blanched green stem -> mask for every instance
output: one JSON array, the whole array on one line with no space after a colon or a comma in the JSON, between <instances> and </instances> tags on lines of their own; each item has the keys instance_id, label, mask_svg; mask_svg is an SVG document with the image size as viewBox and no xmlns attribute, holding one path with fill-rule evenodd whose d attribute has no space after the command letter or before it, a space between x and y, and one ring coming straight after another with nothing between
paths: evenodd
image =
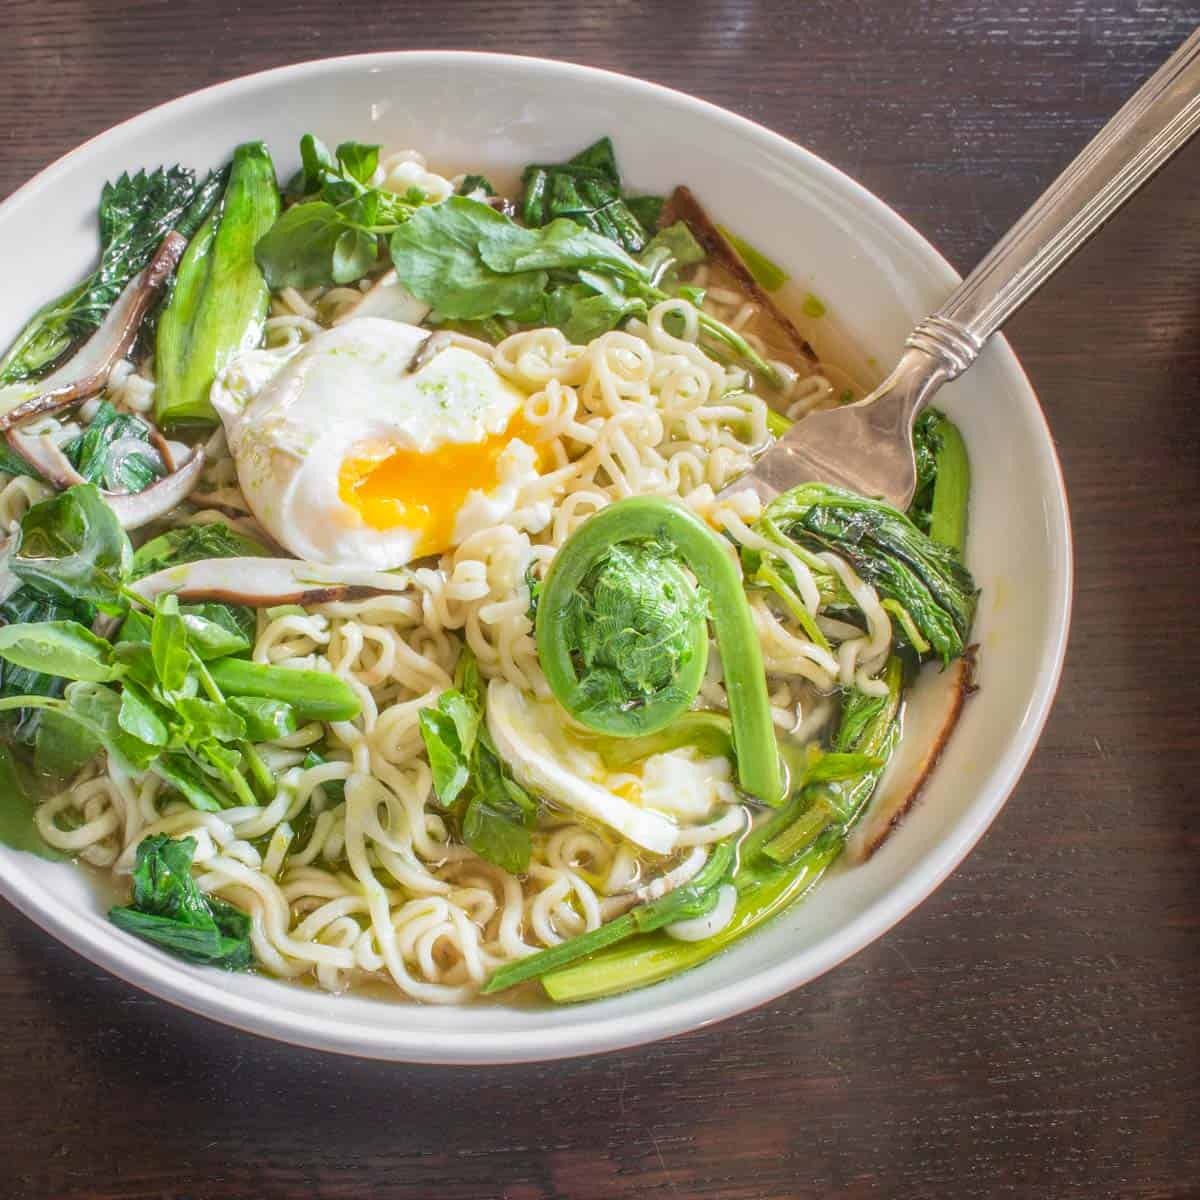
<instances>
[{"instance_id":1,"label":"blanched green stem","mask_svg":"<svg viewBox=\"0 0 1200 1200\"><path fill-rule=\"evenodd\" d=\"M970 465L964 441L956 426L943 417L938 426L939 445L936 454L937 473L935 479L931 509L929 533L930 538L962 553L965 545L970 487Z\"/></svg>"},{"instance_id":2,"label":"blanched green stem","mask_svg":"<svg viewBox=\"0 0 1200 1200\"><path fill-rule=\"evenodd\" d=\"M715 846L706 863L692 880L655 900L646 903L594 930L566 940L558 945L502 967L489 979L482 992L489 994L538 977L639 933L647 933L678 921L705 915L716 906L718 886L727 878L733 859L733 843L725 842Z\"/></svg>"},{"instance_id":3,"label":"blanched green stem","mask_svg":"<svg viewBox=\"0 0 1200 1200\"><path fill-rule=\"evenodd\" d=\"M778 438L784 436L796 423L783 414L767 405L766 423L768 431L773 437Z\"/></svg>"},{"instance_id":4,"label":"blanched green stem","mask_svg":"<svg viewBox=\"0 0 1200 1200\"><path fill-rule=\"evenodd\" d=\"M765 803L778 804L783 798L762 654L737 567L719 537L685 507L658 497L631 497L607 507L580 526L559 551L546 578L536 620L536 641L541 664L555 697L575 716L580 684L573 659L576 648L566 643L564 614L592 567L615 544L631 541L660 541L670 545L694 574L707 595L722 659L741 787ZM628 732L646 733L663 728L687 710L698 690L700 679L689 679L690 690L679 686L674 694L652 701L653 713L640 710L636 724L629 721ZM620 735L622 731L621 713L616 713L597 731Z\"/></svg>"},{"instance_id":5,"label":"blanched green stem","mask_svg":"<svg viewBox=\"0 0 1200 1200\"><path fill-rule=\"evenodd\" d=\"M740 893L732 918L723 930L700 942L682 942L660 932L602 950L581 962L548 972L541 981L550 998L559 1003L579 1002L633 990L662 980L707 960L789 905L812 887L843 847L841 838L817 842L802 860L785 868L739 873L733 880Z\"/></svg>"}]
</instances>

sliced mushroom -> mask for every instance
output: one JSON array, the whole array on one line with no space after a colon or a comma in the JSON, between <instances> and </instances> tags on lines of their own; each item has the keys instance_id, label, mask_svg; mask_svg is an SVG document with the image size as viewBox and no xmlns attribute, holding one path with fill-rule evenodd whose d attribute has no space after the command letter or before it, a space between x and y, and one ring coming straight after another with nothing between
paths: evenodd
<instances>
[{"instance_id":1,"label":"sliced mushroom","mask_svg":"<svg viewBox=\"0 0 1200 1200\"><path fill-rule=\"evenodd\" d=\"M66 457L59 446L49 436L28 434L16 428L7 431L6 438L11 449L37 471L52 486L61 490L87 482Z\"/></svg>"},{"instance_id":2,"label":"sliced mushroom","mask_svg":"<svg viewBox=\"0 0 1200 1200\"><path fill-rule=\"evenodd\" d=\"M175 268L187 245L186 238L172 230L165 237L148 265L129 282L113 304L100 327L66 363L41 380L19 383L0 388L0 431L9 430L27 419L71 406L99 392L104 386L112 369L128 352L147 313Z\"/></svg>"},{"instance_id":3,"label":"sliced mushroom","mask_svg":"<svg viewBox=\"0 0 1200 1200\"><path fill-rule=\"evenodd\" d=\"M358 300L341 312L333 323L335 326L360 317L377 317L418 326L431 310L429 306L416 299L399 280L395 270L389 270Z\"/></svg>"},{"instance_id":4,"label":"sliced mushroom","mask_svg":"<svg viewBox=\"0 0 1200 1200\"><path fill-rule=\"evenodd\" d=\"M938 762L960 718L965 701L975 690L976 647L969 647L963 656L929 681L930 691L924 696L919 710L913 705L906 714L904 735L899 748L868 808L856 825L847 842L847 854L852 862L864 862L874 854L914 805Z\"/></svg>"},{"instance_id":5,"label":"sliced mushroom","mask_svg":"<svg viewBox=\"0 0 1200 1200\"><path fill-rule=\"evenodd\" d=\"M328 602L356 600L407 590L411 581L409 574L393 574L352 568L332 567L299 560L252 557L232 557L208 559L166 568L135 582L132 588L148 601L165 592L171 592L188 601L218 601L264 607L286 604L314 605Z\"/></svg>"},{"instance_id":6,"label":"sliced mushroom","mask_svg":"<svg viewBox=\"0 0 1200 1200\"><path fill-rule=\"evenodd\" d=\"M203 447L197 446L187 461L175 471L138 493L125 493L103 492L104 497L124 529L136 529L164 516L185 500L192 491L205 465L206 457Z\"/></svg>"},{"instance_id":7,"label":"sliced mushroom","mask_svg":"<svg viewBox=\"0 0 1200 1200\"><path fill-rule=\"evenodd\" d=\"M139 493L121 493L102 490L102 494L124 529L135 529L164 516L188 497L199 478L206 460L203 448L198 446L183 465ZM61 490L87 483L51 438L44 435L29 435L18 429L11 429L5 434L10 447L36 469L47 482Z\"/></svg>"},{"instance_id":8,"label":"sliced mushroom","mask_svg":"<svg viewBox=\"0 0 1200 1200\"><path fill-rule=\"evenodd\" d=\"M423 341L414 354L404 374L416 374L426 366L441 352L454 344L453 336L445 331L437 331L432 333Z\"/></svg>"},{"instance_id":9,"label":"sliced mushroom","mask_svg":"<svg viewBox=\"0 0 1200 1200\"><path fill-rule=\"evenodd\" d=\"M765 290L760 286L735 250L686 186L678 186L668 199L659 222L661 229L682 220L689 228L711 259L732 276L738 288L761 309L763 317L775 327L777 340L792 347L798 358L797 365L818 366L817 356L811 345Z\"/></svg>"}]
</instances>

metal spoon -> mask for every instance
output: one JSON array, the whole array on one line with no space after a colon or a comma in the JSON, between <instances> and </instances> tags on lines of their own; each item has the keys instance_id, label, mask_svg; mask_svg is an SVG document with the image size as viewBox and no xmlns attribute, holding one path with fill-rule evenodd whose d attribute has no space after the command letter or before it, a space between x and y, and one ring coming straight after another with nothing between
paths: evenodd
<instances>
[{"instance_id":1,"label":"metal spoon","mask_svg":"<svg viewBox=\"0 0 1200 1200\"><path fill-rule=\"evenodd\" d=\"M788 489L809 481L830 483L886 500L903 511L910 504L917 479L911 437L914 419L942 384L961 374L974 362L987 339L1200 128L1200 30L1196 31L1132 97L998 243L937 312L920 322L906 340L904 353L887 379L861 402L806 416L762 456L751 471L724 489L722 495L751 488L766 502Z\"/></svg>"}]
</instances>

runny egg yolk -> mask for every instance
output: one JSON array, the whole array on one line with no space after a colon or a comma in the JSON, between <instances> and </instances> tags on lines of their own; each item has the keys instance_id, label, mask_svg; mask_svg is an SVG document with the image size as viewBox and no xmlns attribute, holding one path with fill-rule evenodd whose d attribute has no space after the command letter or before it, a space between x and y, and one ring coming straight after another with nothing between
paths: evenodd
<instances>
[{"instance_id":1,"label":"runny egg yolk","mask_svg":"<svg viewBox=\"0 0 1200 1200\"><path fill-rule=\"evenodd\" d=\"M491 492L499 482L499 458L514 439L520 439L537 448L529 425L519 412L505 430L475 443L446 443L428 452L383 445L364 447L361 456L344 460L339 471L339 495L342 501L357 512L367 526L379 530L407 529L418 535L412 557L441 553L451 546L458 516L471 491ZM544 465L545 451L539 451L539 466Z\"/></svg>"}]
</instances>

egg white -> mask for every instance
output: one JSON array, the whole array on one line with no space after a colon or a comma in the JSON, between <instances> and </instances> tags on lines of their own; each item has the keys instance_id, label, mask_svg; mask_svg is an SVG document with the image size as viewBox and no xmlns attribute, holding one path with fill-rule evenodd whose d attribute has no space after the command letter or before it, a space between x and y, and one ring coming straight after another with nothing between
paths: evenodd
<instances>
[{"instance_id":1,"label":"egg white","mask_svg":"<svg viewBox=\"0 0 1200 1200\"><path fill-rule=\"evenodd\" d=\"M676 848L681 826L706 822L722 806L738 803L730 763L724 758L700 758L692 749L680 749L652 756L626 771L611 771L585 738L576 736L565 723L562 711L553 701L536 699L505 680L493 679L487 689L487 723L493 741L519 783L585 817L603 823L627 839L655 853L667 854ZM627 785L633 776L636 784L632 798Z\"/></svg>"},{"instance_id":2,"label":"egg white","mask_svg":"<svg viewBox=\"0 0 1200 1200\"><path fill-rule=\"evenodd\" d=\"M506 430L525 397L477 354L451 344L414 372L409 368L430 331L393 320L363 316L322 332L301 347L282 367L270 372L262 351L236 358L217 379L212 400L222 419L243 494L256 517L280 544L298 557L329 564L345 563L385 570L403 565L415 555L422 531L399 524L387 529L372 528L339 494L339 474L345 460L362 458L364 446L429 453L452 444L476 443ZM537 475L536 453L527 444L514 440L497 461L498 486L487 494L473 490L455 517L454 542L511 514L520 487Z\"/></svg>"}]
</instances>

